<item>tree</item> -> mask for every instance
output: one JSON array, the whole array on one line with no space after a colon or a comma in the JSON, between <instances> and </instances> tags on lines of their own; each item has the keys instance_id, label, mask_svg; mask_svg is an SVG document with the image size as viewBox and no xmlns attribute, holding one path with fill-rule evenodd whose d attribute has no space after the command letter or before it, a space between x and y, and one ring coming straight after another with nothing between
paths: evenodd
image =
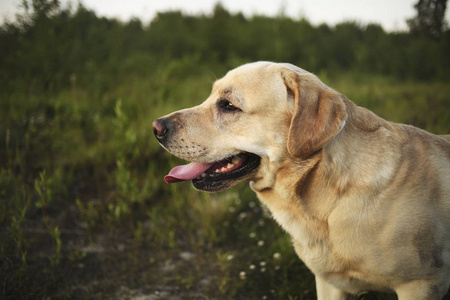
<instances>
[{"instance_id":1,"label":"tree","mask_svg":"<svg viewBox=\"0 0 450 300\"><path fill-rule=\"evenodd\" d=\"M417 4L413 7L417 10L417 16L413 18L406 20L412 34L419 35L423 35L429 38L436 39L440 39L441 36L445 28L445 22L444 18L445 14L447 0L419 0Z\"/></svg>"}]
</instances>

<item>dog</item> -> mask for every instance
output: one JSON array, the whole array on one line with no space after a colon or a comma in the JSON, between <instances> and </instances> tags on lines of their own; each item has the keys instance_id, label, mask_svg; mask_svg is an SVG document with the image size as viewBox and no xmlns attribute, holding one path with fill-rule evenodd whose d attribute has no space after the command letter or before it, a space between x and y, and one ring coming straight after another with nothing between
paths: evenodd
<instances>
[{"instance_id":1,"label":"dog","mask_svg":"<svg viewBox=\"0 0 450 300\"><path fill-rule=\"evenodd\" d=\"M248 181L260 200L270 210L273 217L291 237L296 253L314 274L318 299L346 299L353 294L369 290L395 292L400 300L411 299L441 299L448 291L450 283L450 135L437 136L412 126L388 122L366 109L358 106L341 94L322 83L315 75L291 64L264 62L255 62L238 67L213 84L211 95L200 105L172 113L153 122L154 133L162 147L174 155L193 163L173 168L165 178L167 183L190 180L197 189L210 192L223 191L242 181Z\"/></svg>"}]
</instances>

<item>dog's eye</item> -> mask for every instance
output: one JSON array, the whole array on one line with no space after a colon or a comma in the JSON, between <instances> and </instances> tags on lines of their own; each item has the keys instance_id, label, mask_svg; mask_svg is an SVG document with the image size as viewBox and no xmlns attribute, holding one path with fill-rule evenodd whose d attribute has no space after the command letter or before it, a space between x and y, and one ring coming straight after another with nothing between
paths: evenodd
<instances>
[{"instance_id":1,"label":"dog's eye","mask_svg":"<svg viewBox=\"0 0 450 300\"><path fill-rule=\"evenodd\" d=\"M222 110L227 111L235 111L240 110L230 102L226 100L222 100L220 101L219 102L219 106Z\"/></svg>"},{"instance_id":2,"label":"dog's eye","mask_svg":"<svg viewBox=\"0 0 450 300\"><path fill-rule=\"evenodd\" d=\"M229 101L225 107L227 110L232 111L237 110L237 107L236 107L231 103Z\"/></svg>"}]
</instances>

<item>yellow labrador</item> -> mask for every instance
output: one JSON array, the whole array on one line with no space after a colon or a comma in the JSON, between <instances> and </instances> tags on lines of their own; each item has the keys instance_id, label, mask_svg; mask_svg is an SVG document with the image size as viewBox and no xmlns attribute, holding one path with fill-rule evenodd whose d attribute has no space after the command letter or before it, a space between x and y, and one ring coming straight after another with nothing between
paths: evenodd
<instances>
[{"instance_id":1,"label":"yellow labrador","mask_svg":"<svg viewBox=\"0 0 450 300\"><path fill-rule=\"evenodd\" d=\"M172 113L153 122L154 133L162 146L177 157L194 162L187 165L175 167L165 178L168 183L190 179L197 189L208 191L224 190L242 181L250 181L250 186L269 209L277 222L291 235L296 252L315 275L318 299L344 299L363 290L395 291L400 299L440 299L447 293L450 283L450 136L437 136L411 126L391 123L360 107L324 84L314 75L290 64L259 62L241 66L214 83L211 94L205 102L198 106Z\"/></svg>"}]
</instances>

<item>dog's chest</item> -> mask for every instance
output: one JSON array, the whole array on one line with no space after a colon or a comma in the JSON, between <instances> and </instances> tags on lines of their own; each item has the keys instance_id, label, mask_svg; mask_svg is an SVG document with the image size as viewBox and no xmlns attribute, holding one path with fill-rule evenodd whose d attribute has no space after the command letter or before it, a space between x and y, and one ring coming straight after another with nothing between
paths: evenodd
<instances>
[{"instance_id":1,"label":"dog's chest","mask_svg":"<svg viewBox=\"0 0 450 300\"><path fill-rule=\"evenodd\" d=\"M360 269L354 267L359 263L354 260L342 257L341 252L333 246L325 230L320 223L313 222L304 222L304 219L299 220L293 210L275 210L273 214L274 219L289 233L293 240L293 244L296 252L299 257L314 274L321 277L347 291L351 293L356 293L360 291L374 286L368 282L370 276Z\"/></svg>"},{"instance_id":2,"label":"dog's chest","mask_svg":"<svg viewBox=\"0 0 450 300\"><path fill-rule=\"evenodd\" d=\"M330 260L331 250L329 239L328 224L305 214L299 205L289 201L283 200L283 195L272 191L264 193L258 193L259 198L268 208L271 212L273 217L277 222L293 239L295 248L297 253L300 257L311 269L315 269L312 265L321 264Z\"/></svg>"},{"instance_id":3,"label":"dog's chest","mask_svg":"<svg viewBox=\"0 0 450 300\"><path fill-rule=\"evenodd\" d=\"M357 290L366 284L354 279L359 276L362 270L357 270L353 268L358 263L342 253L351 253L339 247L330 240L330 232L328 227L328 223L318 220L304 213L300 206L284 201L275 194L264 193L258 195L261 201L268 207L277 223L292 237L296 253L314 274L319 275L325 278L332 274L333 280L339 282L341 286L347 286L349 290ZM350 241L344 244L353 245ZM361 256L355 253L356 257ZM351 249L357 251L356 249Z\"/></svg>"}]
</instances>

